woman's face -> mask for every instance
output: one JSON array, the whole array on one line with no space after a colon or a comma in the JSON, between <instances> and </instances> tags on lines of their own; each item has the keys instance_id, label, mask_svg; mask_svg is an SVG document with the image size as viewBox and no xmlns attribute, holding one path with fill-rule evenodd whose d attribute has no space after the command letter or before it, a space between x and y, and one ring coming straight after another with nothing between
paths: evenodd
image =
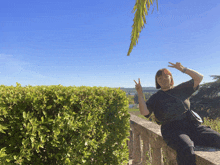
<instances>
[{"instance_id":1,"label":"woman's face","mask_svg":"<svg viewBox=\"0 0 220 165\"><path fill-rule=\"evenodd\" d=\"M163 72L162 71L162 75L158 77L157 76L157 81L158 83L161 87L161 89L165 89L171 87L172 86L171 83L171 75L166 74Z\"/></svg>"}]
</instances>

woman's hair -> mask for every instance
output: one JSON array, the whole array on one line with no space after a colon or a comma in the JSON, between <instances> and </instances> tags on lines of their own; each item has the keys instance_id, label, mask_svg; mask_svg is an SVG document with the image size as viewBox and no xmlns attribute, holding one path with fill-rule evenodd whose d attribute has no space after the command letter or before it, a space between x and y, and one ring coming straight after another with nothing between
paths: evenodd
<instances>
[{"instance_id":1,"label":"woman's hair","mask_svg":"<svg viewBox=\"0 0 220 165\"><path fill-rule=\"evenodd\" d=\"M164 68L159 70L158 70L156 74L155 79L156 89L160 89L162 87L158 84L157 79L157 77L161 76L163 71L165 70L165 69L169 71L169 73L171 76L171 83L172 87L174 84L173 77L171 73L168 69Z\"/></svg>"}]
</instances>

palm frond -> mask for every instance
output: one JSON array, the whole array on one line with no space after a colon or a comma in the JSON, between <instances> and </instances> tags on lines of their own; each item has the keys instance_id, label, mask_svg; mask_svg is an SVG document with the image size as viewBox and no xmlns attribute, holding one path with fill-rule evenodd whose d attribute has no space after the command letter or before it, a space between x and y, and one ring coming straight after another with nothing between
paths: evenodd
<instances>
[{"instance_id":1,"label":"palm frond","mask_svg":"<svg viewBox=\"0 0 220 165\"><path fill-rule=\"evenodd\" d=\"M128 56L129 56L133 48L134 45L135 47L137 42L138 43L139 34L144 27L145 27L144 24L146 24L146 19L145 15L148 15L148 10L149 12L150 5L152 5L155 0L136 0L136 2L132 11L134 13L135 11L135 15L133 21L134 22L132 26L131 42L130 45L127 55ZM158 9L158 0L156 0L157 6L157 11Z\"/></svg>"}]
</instances>

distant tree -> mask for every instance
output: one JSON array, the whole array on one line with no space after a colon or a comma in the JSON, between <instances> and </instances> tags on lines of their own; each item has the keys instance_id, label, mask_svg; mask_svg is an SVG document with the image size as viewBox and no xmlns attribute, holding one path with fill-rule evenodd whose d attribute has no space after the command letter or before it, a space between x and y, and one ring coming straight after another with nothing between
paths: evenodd
<instances>
[{"instance_id":1,"label":"distant tree","mask_svg":"<svg viewBox=\"0 0 220 165\"><path fill-rule=\"evenodd\" d=\"M127 56L129 56L133 48L138 42L139 34L144 27L144 22L146 25L146 20L145 15L148 15L148 13L150 6L151 5L153 4L155 0L136 0L136 2L132 11L134 13L136 11L135 15L133 20L134 22L132 26L132 30L131 41L130 46L128 51ZM158 11L158 0L156 0L157 8ZM154 10L154 8L153 7L152 14Z\"/></svg>"},{"instance_id":2,"label":"distant tree","mask_svg":"<svg viewBox=\"0 0 220 165\"><path fill-rule=\"evenodd\" d=\"M135 104L139 104L138 99L138 95L136 93L134 96L134 102Z\"/></svg>"},{"instance_id":3,"label":"distant tree","mask_svg":"<svg viewBox=\"0 0 220 165\"><path fill-rule=\"evenodd\" d=\"M143 93L144 99L146 102L146 99L149 99L151 95L151 94L147 92L148 93ZM134 97L134 102L135 104L139 104L138 99L138 94L135 94Z\"/></svg>"},{"instance_id":4,"label":"distant tree","mask_svg":"<svg viewBox=\"0 0 220 165\"><path fill-rule=\"evenodd\" d=\"M151 93L147 92L145 94L144 92L145 98L147 100L153 95Z\"/></svg>"},{"instance_id":5,"label":"distant tree","mask_svg":"<svg viewBox=\"0 0 220 165\"><path fill-rule=\"evenodd\" d=\"M134 101L133 96L128 95L129 100L129 104L134 104Z\"/></svg>"},{"instance_id":6,"label":"distant tree","mask_svg":"<svg viewBox=\"0 0 220 165\"><path fill-rule=\"evenodd\" d=\"M198 93L195 95L190 97L191 107L192 110L194 110L199 113L199 114L202 118L204 117L208 117L212 119L215 119L220 117L220 94L219 96L220 90L220 76L218 75L212 75L209 77L215 77L212 79L218 79L214 82L211 82L203 84L200 85Z\"/></svg>"}]
</instances>

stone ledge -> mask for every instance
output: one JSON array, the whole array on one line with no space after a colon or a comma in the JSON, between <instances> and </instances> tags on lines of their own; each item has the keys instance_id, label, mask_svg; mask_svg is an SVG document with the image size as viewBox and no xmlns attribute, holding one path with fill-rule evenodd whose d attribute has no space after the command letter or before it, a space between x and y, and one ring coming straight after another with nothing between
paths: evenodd
<instances>
[{"instance_id":1,"label":"stone ledge","mask_svg":"<svg viewBox=\"0 0 220 165\"><path fill-rule=\"evenodd\" d=\"M195 146L195 149L194 149L197 159L197 164L202 165L220 165L220 149L215 148L211 147ZM146 129L151 134L149 135L159 136L159 139L163 139L162 136L161 132L160 130L161 126L157 124L150 121L148 121L137 116L130 114L131 115L130 119L130 123L132 124L139 125L141 129L141 130Z\"/></svg>"},{"instance_id":2,"label":"stone ledge","mask_svg":"<svg viewBox=\"0 0 220 165\"><path fill-rule=\"evenodd\" d=\"M205 164L210 165L214 164L212 165L220 165L220 151L195 151L196 157L200 158L198 159L197 160L197 164L201 165ZM211 163L213 164L210 164Z\"/></svg>"}]
</instances>

